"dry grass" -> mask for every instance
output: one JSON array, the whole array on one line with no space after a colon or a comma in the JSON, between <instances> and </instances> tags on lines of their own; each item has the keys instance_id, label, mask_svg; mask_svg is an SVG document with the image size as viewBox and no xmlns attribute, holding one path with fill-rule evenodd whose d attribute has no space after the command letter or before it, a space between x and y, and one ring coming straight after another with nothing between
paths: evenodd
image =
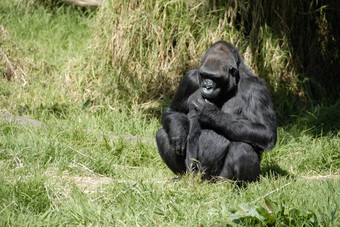
<instances>
[{"instance_id":1,"label":"dry grass","mask_svg":"<svg viewBox=\"0 0 340 227\"><path fill-rule=\"evenodd\" d=\"M1 67L0 76L1 74L8 80L15 80L15 81L23 83L24 86L27 82L28 77L26 72L31 65L32 68L32 64L29 64L29 62L22 59L18 59L17 56L18 52L16 44L13 42L11 37L9 33L6 28L2 25L0 23L0 44L2 44L9 45L3 49L1 45L0 46L0 63Z\"/></svg>"},{"instance_id":2,"label":"dry grass","mask_svg":"<svg viewBox=\"0 0 340 227\"><path fill-rule=\"evenodd\" d=\"M65 0L65 1L79 6L90 7L96 7L100 6L100 5L102 2L102 0Z\"/></svg>"},{"instance_id":3,"label":"dry grass","mask_svg":"<svg viewBox=\"0 0 340 227\"><path fill-rule=\"evenodd\" d=\"M101 25L96 33L96 48L100 54L112 68L117 77L111 85L126 91L138 90L138 95L134 96L136 103L157 97L161 94L168 97L174 90L185 71L198 66L200 57L211 43L221 39L236 41L234 36L229 33L233 29L227 15L233 14L231 8L227 12L218 11L209 13L209 1L200 2L177 0L172 2L148 1L109 1L103 5L97 17L97 24Z\"/></svg>"},{"instance_id":4,"label":"dry grass","mask_svg":"<svg viewBox=\"0 0 340 227\"><path fill-rule=\"evenodd\" d=\"M95 41L92 47L95 51L94 55L99 57L92 62L96 67L96 77L103 78L105 95L110 95L119 100L127 101L133 106L150 103L158 108L156 100L164 100L164 97L171 97L184 73L190 69L198 67L202 55L211 44L222 39L230 42L237 46L244 57L246 63L261 77L267 81L273 93L274 100L278 100L280 105L286 101L281 97L289 97L290 103L295 100L305 100L314 92L322 93L322 86L326 85L330 87L330 92L334 91L334 85L322 79L318 88L313 87L320 78L320 62L334 62L326 59L332 55L339 58L332 48L324 48L336 45L336 41L324 38L325 34L331 34L334 21L330 19L333 12L325 10L324 2L298 3L271 2L263 1L252 4L246 1L193 1L175 0L170 2L149 0L139 1L119 1L107 0L100 8L96 18ZM328 73L323 69L323 73L330 81L334 81L334 67L329 67L332 73ZM311 45L316 52L323 50L324 54L317 56L311 52ZM286 106L279 109L285 110Z\"/></svg>"}]
</instances>

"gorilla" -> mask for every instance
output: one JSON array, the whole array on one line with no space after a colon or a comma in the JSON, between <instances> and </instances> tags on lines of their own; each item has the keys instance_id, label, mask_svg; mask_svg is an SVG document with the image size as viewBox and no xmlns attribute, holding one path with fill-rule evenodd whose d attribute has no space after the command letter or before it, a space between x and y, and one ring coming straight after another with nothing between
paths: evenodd
<instances>
[{"instance_id":1,"label":"gorilla","mask_svg":"<svg viewBox=\"0 0 340 227\"><path fill-rule=\"evenodd\" d=\"M200 68L192 70L186 73L180 84L170 107L165 109L162 116L162 127L156 134L156 141L159 154L168 167L177 175L182 175L188 173L202 173L202 179L228 179L240 182L252 182L258 180L260 173L261 152L270 150L276 145L277 136L276 119L269 92L263 79L255 76L245 64L238 51L232 44L224 41L218 41L209 48L201 59Z\"/></svg>"}]
</instances>

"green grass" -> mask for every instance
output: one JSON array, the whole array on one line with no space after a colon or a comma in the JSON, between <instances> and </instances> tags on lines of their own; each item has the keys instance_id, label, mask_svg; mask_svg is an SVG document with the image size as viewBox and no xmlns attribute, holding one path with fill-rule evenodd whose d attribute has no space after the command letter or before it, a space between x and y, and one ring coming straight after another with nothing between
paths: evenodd
<instances>
[{"instance_id":1,"label":"green grass","mask_svg":"<svg viewBox=\"0 0 340 227\"><path fill-rule=\"evenodd\" d=\"M262 166L263 174L259 182L240 189L232 183L224 183L210 184L191 177L184 178L178 183L172 183L171 178L175 176L169 171L159 157L154 142L130 142L123 139L115 141L106 135L102 136L85 132L78 122L69 121L66 128L61 128L57 121L52 128L44 130L24 127L17 124L1 122L0 142L1 156L1 218L2 224L17 225L39 225L43 224L58 225L72 224L90 225L110 224L121 225L171 225L188 226L223 224L231 222L232 213L243 211L238 205L246 203L250 206L264 207L264 197L278 203L286 212L281 214L278 208L274 210L276 225L280 225L279 218L289 217L288 210L297 209L301 214L297 220L299 224L310 221L305 218L309 212L315 213L318 223L335 226L340 217L338 212L340 183L339 179L310 179L305 176L339 174L340 159L338 149L340 145L339 135L333 134L317 138L307 133L279 128L279 143L273 151L265 154ZM157 130L157 125L149 126L153 131ZM99 121L93 119L89 122L95 123ZM302 133L298 138L293 135ZM137 135L153 135L138 133Z\"/></svg>"},{"instance_id":2,"label":"green grass","mask_svg":"<svg viewBox=\"0 0 340 227\"><path fill-rule=\"evenodd\" d=\"M263 173L259 182L241 189L229 182L213 184L202 182L192 177L186 177L178 183L172 183L171 178L175 176L169 171L159 157L154 142L130 142L124 139L112 140L107 134L101 135L85 132L81 123L67 120L61 123L57 120L51 128L45 129L28 128L14 123L1 122L0 143L1 177L1 224L18 225L39 225L43 224L60 225L70 224L93 225L109 224L122 225L171 225L188 226L223 224L231 222L234 213L244 211L239 205L245 203L249 206L266 207L264 198L274 201L285 211L281 214L279 208L273 209L275 225L279 225L279 219L290 217L289 211L295 209L302 214L297 218L291 218L301 224L310 220L306 219L308 212L315 214L317 222L335 226L340 217L338 212L340 179L311 179L306 177L313 176L339 174L340 159L338 150L340 145L339 134L333 133L319 137L293 129L279 128L279 143L273 151L265 154L262 165ZM151 137L159 125L148 124L143 126L151 133L138 132L136 135ZM92 123L99 123L103 118L98 117L87 120ZM247 217L245 213L236 215L236 217ZM80 119L87 115L79 113ZM250 218L242 221L250 222ZM126 125L130 124L126 118ZM66 127L61 127L66 123Z\"/></svg>"},{"instance_id":3,"label":"green grass","mask_svg":"<svg viewBox=\"0 0 340 227\"><path fill-rule=\"evenodd\" d=\"M91 36L91 31L94 21L94 12L82 10L71 6L65 7L57 7L51 4L30 3L33 1L22 1L17 5L14 3L11 4L1 1L0 6L1 13L0 18L0 23L3 27L3 31L0 34L1 47L0 66L1 75L10 75L6 78L13 82L8 84L0 88L0 97L2 102L3 108L7 109L14 113L21 114L31 113L39 116L43 112L58 112L62 115L66 114L66 109L72 109L72 105L77 101L87 101L87 92L83 92L85 88L80 85L84 80L84 76L74 77L70 74L84 59L89 49ZM6 83L5 78L1 77L1 83Z\"/></svg>"},{"instance_id":4,"label":"green grass","mask_svg":"<svg viewBox=\"0 0 340 227\"><path fill-rule=\"evenodd\" d=\"M58 6L27 1L18 6L14 2L0 1L0 24L4 26L5 32L0 33L1 43L0 50L7 58L2 54L0 61L0 111L37 119L47 124L45 128L23 125L18 122L8 122L0 119L0 226L7 226L168 226L225 226L229 225L256 226L337 226L340 221L339 205L340 197L340 135L339 131L340 103L324 103L299 112L297 116L285 116L290 121L280 121L277 147L263 155L261 181L240 187L231 182L219 182L214 184L200 181L197 177L187 176L175 184L170 180L175 176L165 165L158 154L154 139L155 133L160 127L159 118L144 112L146 107L155 103L134 103L133 94L129 104L126 99L114 99L115 95L107 96L107 82L96 75L102 65L90 67L86 62L97 57L91 48L93 40L92 32L98 30L92 26L102 20L102 15L96 15L96 11L81 10L69 5ZM152 138L150 141L127 139L124 135ZM14 68L7 80L8 60ZM112 133L122 137L112 139ZM109 71L107 76L114 76L114 72ZM107 42L104 35L102 42Z\"/></svg>"},{"instance_id":5,"label":"green grass","mask_svg":"<svg viewBox=\"0 0 340 227\"><path fill-rule=\"evenodd\" d=\"M35 64L48 65L53 71L57 70L61 71L60 66L71 59L80 56L88 46L88 39L91 35L90 28L94 22L93 17L87 13L73 7L56 7L52 5L48 6L37 4L26 8L3 3L1 3L1 9L2 13L1 18L2 23L12 39L12 41L16 43L18 48L26 55L30 55ZM49 71L47 69L43 71Z\"/></svg>"}]
</instances>

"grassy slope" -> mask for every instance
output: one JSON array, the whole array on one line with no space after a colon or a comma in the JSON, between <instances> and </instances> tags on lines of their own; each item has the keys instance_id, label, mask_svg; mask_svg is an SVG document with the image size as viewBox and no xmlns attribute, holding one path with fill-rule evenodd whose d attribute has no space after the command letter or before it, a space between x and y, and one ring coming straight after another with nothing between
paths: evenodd
<instances>
[{"instance_id":1,"label":"grassy slope","mask_svg":"<svg viewBox=\"0 0 340 227\"><path fill-rule=\"evenodd\" d=\"M273 213L272 224L279 225L281 221L293 225L311 224L314 216L308 216L310 211L316 215L315 219L322 225L335 225L339 221L340 179L310 179L305 176L331 175L340 174L339 134L336 130L340 126L329 123L332 118L336 121L339 114L339 105L320 107L302 116L295 117L293 121L279 128L279 140L276 148L263 156L263 174L259 182L240 189L231 183L210 184L188 177L177 183L169 182L173 176L160 159L154 142L130 142L125 139L112 140L107 133L125 134L152 137L160 126L157 119L148 117L130 109L121 108L114 102L92 102L95 83L82 90L86 79L69 73L69 67L78 70L77 62L86 60L87 52L86 48L91 40L90 31L94 18L92 13L78 11L71 7L63 7L53 10L39 6L34 10L20 10L1 0L0 5L0 22L7 32L1 34L1 50L13 64L17 64L25 73L18 68L10 81L0 77L0 109L45 121L50 127L43 129L25 127L16 123L0 122L0 225L63 225L67 224L84 225L131 225L192 226L230 223L232 218L243 217L254 213L254 206L266 207L264 198L278 202L278 206L267 204ZM90 133L83 130L91 129L104 134ZM245 218L245 222L257 222L250 218ZM9 67L2 65L2 73Z\"/></svg>"}]
</instances>

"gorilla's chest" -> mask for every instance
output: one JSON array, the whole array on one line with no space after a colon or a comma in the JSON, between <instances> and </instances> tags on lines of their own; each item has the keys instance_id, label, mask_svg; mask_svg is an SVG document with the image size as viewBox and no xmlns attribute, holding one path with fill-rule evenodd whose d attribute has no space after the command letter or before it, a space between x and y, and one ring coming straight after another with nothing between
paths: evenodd
<instances>
[{"instance_id":1,"label":"gorilla's chest","mask_svg":"<svg viewBox=\"0 0 340 227\"><path fill-rule=\"evenodd\" d=\"M231 114L241 116L242 114L242 99L239 97L234 97L225 102L221 109L222 112Z\"/></svg>"}]
</instances>

